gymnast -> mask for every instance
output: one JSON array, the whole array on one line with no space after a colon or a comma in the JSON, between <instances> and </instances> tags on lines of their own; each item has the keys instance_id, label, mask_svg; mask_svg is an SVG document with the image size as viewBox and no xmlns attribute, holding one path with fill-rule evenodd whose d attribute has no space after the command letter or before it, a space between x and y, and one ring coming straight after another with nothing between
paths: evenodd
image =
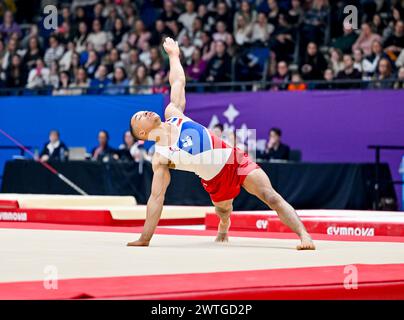
<instances>
[{"instance_id":1,"label":"gymnast","mask_svg":"<svg viewBox=\"0 0 404 320\"><path fill-rule=\"evenodd\" d=\"M131 246L148 246L158 224L162 211L166 190L170 182L170 175L169 168L193 172L200 177L203 187L209 194L217 214L220 218L216 242L227 242L233 201L238 195L242 187L251 194L256 196L277 213L281 221L299 236L300 242L297 246L297 250L314 250L315 246L310 236L292 206L287 202L274 190L268 177L262 169L246 154L238 148L231 147L203 126L184 115L186 102L185 95L185 87L186 79L180 60L180 50L177 42L170 38L166 38L163 44L164 49L169 57L170 70L169 79L171 88L170 101L165 110L166 121L162 122L158 114L148 111L140 111L134 114L130 121L130 131L136 139L155 141L155 153L152 160L152 166L154 174L152 183L151 194L148 200L146 219L142 233L139 239L126 245Z\"/></svg>"}]
</instances>

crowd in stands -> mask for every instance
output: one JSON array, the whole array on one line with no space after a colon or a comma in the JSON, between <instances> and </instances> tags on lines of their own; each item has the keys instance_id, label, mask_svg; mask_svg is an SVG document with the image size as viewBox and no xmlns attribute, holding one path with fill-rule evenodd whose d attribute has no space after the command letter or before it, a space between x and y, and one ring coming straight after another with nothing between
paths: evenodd
<instances>
[{"instance_id":1,"label":"crowd in stands","mask_svg":"<svg viewBox=\"0 0 404 320\"><path fill-rule=\"evenodd\" d=\"M336 88L334 80L371 80L369 87L386 88L404 88L404 8L402 0L354 0L350 1L306 0L245 0L241 1L221 0L102 0L34 0L30 1L0 0L0 87L33 89L50 88L53 95L79 95L84 93L129 94L168 93L168 59L161 47L162 40L167 36L173 37L179 43L188 82L206 82L214 84L218 82L264 80L272 81L266 89L279 90L304 90L311 86L309 81L325 80L315 88ZM57 30L46 30L43 23L45 16L41 11L45 4L55 4L59 10ZM359 8L358 29L345 21L344 7L349 4ZM364 87L360 84L352 84L341 82L337 88Z\"/></svg>"}]
</instances>

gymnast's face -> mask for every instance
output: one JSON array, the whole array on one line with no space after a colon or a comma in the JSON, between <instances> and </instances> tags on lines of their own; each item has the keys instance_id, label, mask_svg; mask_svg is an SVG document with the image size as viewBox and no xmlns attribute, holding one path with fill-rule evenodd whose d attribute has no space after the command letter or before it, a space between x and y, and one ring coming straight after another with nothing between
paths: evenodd
<instances>
[{"instance_id":1,"label":"gymnast's face","mask_svg":"<svg viewBox=\"0 0 404 320\"><path fill-rule=\"evenodd\" d=\"M141 140L147 140L151 131L156 128L160 126L161 122L161 118L157 113L149 111L139 111L132 116L131 123L132 132L136 135L135 136Z\"/></svg>"}]
</instances>

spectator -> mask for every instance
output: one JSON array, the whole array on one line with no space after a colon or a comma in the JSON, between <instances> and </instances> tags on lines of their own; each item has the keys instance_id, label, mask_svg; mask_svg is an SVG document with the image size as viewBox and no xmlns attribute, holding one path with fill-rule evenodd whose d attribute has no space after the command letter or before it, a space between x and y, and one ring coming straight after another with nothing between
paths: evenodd
<instances>
[{"instance_id":1,"label":"spectator","mask_svg":"<svg viewBox=\"0 0 404 320\"><path fill-rule=\"evenodd\" d=\"M153 85L153 81L151 77L147 74L147 69L145 65L144 64L140 64L136 69L135 71L134 78L130 81L129 85L131 86L130 91L131 94L148 94L152 93L152 89L151 86Z\"/></svg>"},{"instance_id":2,"label":"spectator","mask_svg":"<svg viewBox=\"0 0 404 320\"><path fill-rule=\"evenodd\" d=\"M129 130L124 133L123 142L124 143L119 146L119 150L117 152L120 161L129 162L133 161L138 162L145 160L150 160L144 147L144 141L138 140L131 134Z\"/></svg>"},{"instance_id":3,"label":"spectator","mask_svg":"<svg viewBox=\"0 0 404 320\"><path fill-rule=\"evenodd\" d=\"M129 55L127 63L125 65L125 69L128 75L129 74L134 74L136 69L141 63L139 57L139 53L137 49L132 49L129 51Z\"/></svg>"},{"instance_id":4,"label":"spectator","mask_svg":"<svg viewBox=\"0 0 404 320\"><path fill-rule=\"evenodd\" d=\"M358 70L358 71L362 73L364 72L363 59L363 53L361 49L357 49L353 51L354 63L354 68Z\"/></svg>"},{"instance_id":5,"label":"spectator","mask_svg":"<svg viewBox=\"0 0 404 320\"><path fill-rule=\"evenodd\" d=\"M328 19L330 7L329 6L328 0L313 0L311 8L306 12L304 16L303 21L301 32L303 46L310 42L312 42L318 45L324 42L324 31L328 23Z\"/></svg>"},{"instance_id":6,"label":"spectator","mask_svg":"<svg viewBox=\"0 0 404 320\"><path fill-rule=\"evenodd\" d=\"M49 141L44 145L43 149L40 154L40 160L45 162L50 161L65 161L68 157L68 149L64 142L63 143L60 139L60 134L58 130L51 130L49 134Z\"/></svg>"},{"instance_id":7,"label":"spectator","mask_svg":"<svg viewBox=\"0 0 404 320\"><path fill-rule=\"evenodd\" d=\"M74 38L74 42L76 46L76 50L79 54L80 53L86 50L86 46L88 35L88 28L86 23L84 22L80 22L78 28L78 33Z\"/></svg>"},{"instance_id":8,"label":"spectator","mask_svg":"<svg viewBox=\"0 0 404 320\"><path fill-rule=\"evenodd\" d=\"M393 80L392 67L390 60L386 58L383 58L379 60L379 61L377 69L377 72L373 79L376 81L372 83L372 87L375 88L386 89L390 89L394 87L394 81L391 80Z\"/></svg>"},{"instance_id":9,"label":"spectator","mask_svg":"<svg viewBox=\"0 0 404 320\"><path fill-rule=\"evenodd\" d=\"M336 48L331 48L330 51L330 66L333 71L334 74L337 74L344 69L343 56L342 51Z\"/></svg>"},{"instance_id":10,"label":"spectator","mask_svg":"<svg viewBox=\"0 0 404 320\"><path fill-rule=\"evenodd\" d=\"M388 56L383 52L383 48L381 42L375 40L372 44L372 53L368 56L364 58L363 63L363 71L367 77L368 78L373 76L377 69L378 64L380 59L385 58Z\"/></svg>"},{"instance_id":11,"label":"spectator","mask_svg":"<svg viewBox=\"0 0 404 320\"><path fill-rule=\"evenodd\" d=\"M83 67L87 70L87 74L90 78L94 78L95 73L99 65L99 59L97 54L95 50L90 50L88 53L88 57L86 62L84 63Z\"/></svg>"},{"instance_id":12,"label":"spectator","mask_svg":"<svg viewBox=\"0 0 404 320\"><path fill-rule=\"evenodd\" d=\"M307 90L307 84L303 82L303 80L300 74L298 73L294 73L293 72L291 80L293 82L289 84L287 90L290 91L303 91Z\"/></svg>"},{"instance_id":13,"label":"spectator","mask_svg":"<svg viewBox=\"0 0 404 320\"><path fill-rule=\"evenodd\" d=\"M188 65L191 63L192 59L193 52L195 51L195 47L192 43L190 38L188 35L184 35L184 36L180 45L180 49L186 65ZM161 70L161 63L159 67Z\"/></svg>"},{"instance_id":14,"label":"spectator","mask_svg":"<svg viewBox=\"0 0 404 320\"><path fill-rule=\"evenodd\" d=\"M71 93L70 84L70 76L68 72L66 71L61 71L59 77L59 83L57 87L53 91L53 95L57 95L55 96L62 95L70 95Z\"/></svg>"},{"instance_id":15,"label":"spectator","mask_svg":"<svg viewBox=\"0 0 404 320\"><path fill-rule=\"evenodd\" d=\"M230 40L228 39L231 37L230 33L227 32L226 27L226 26L223 21L218 21L216 24L216 32L212 35L213 41L221 41L227 44L228 44Z\"/></svg>"},{"instance_id":16,"label":"spectator","mask_svg":"<svg viewBox=\"0 0 404 320\"><path fill-rule=\"evenodd\" d=\"M287 85L288 83L291 79L287 63L284 61L279 61L277 65L277 70L276 74L272 77L271 82L275 83L272 87L273 90L285 90L287 89Z\"/></svg>"},{"instance_id":17,"label":"spectator","mask_svg":"<svg viewBox=\"0 0 404 320\"><path fill-rule=\"evenodd\" d=\"M293 55L295 43L292 34L294 32L292 28L288 22L284 14L278 14L278 22L276 27L269 40L269 48L275 53L277 61L291 61L291 56Z\"/></svg>"},{"instance_id":18,"label":"spectator","mask_svg":"<svg viewBox=\"0 0 404 320\"><path fill-rule=\"evenodd\" d=\"M9 38L13 33L17 33L19 37L21 34L21 30L19 26L14 20L13 14L11 11L7 10L4 14L3 18L3 22L0 26L0 36L1 36L7 41Z\"/></svg>"},{"instance_id":19,"label":"spectator","mask_svg":"<svg viewBox=\"0 0 404 320\"><path fill-rule=\"evenodd\" d=\"M29 73L27 83L27 88L31 89L42 88L45 86L49 85L49 81L50 71L45 65L43 60L40 58L36 60L36 67L32 69Z\"/></svg>"},{"instance_id":20,"label":"spectator","mask_svg":"<svg viewBox=\"0 0 404 320\"><path fill-rule=\"evenodd\" d=\"M167 24L168 27L170 27L175 20L176 22L179 16L174 7L174 0L164 0L163 11L160 16L160 19Z\"/></svg>"},{"instance_id":21,"label":"spectator","mask_svg":"<svg viewBox=\"0 0 404 320\"><path fill-rule=\"evenodd\" d=\"M384 43L385 50L391 59L391 60L395 61L404 47L404 22L402 21L397 21L395 24L394 28L394 32L388 37Z\"/></svg>"},{"instance_id":22,"label":"spectator","mask_svg":"<svg viewBox=\"0 0 404 320\"><path fill-rule=\"evenodd\" d=\"M230 80L230 72L231 70L230 59L226 51L226 47L225 43L221 41L217 41L215 44L215 54L211 60L208 63L206 71L206 81L211 82L224 82Z\"/></svg>"},{"instance_id":23,"label":"spectator","mask_svg":"<svg viewBox=\"0 0 404 320\"><path fill-rule=\"evenodd\" d=\"M371 48L373 41L377 41L381 42L381 39L380 35L373 33L371 27L368 23L363 23L361 27L361 33L352 47L352 50L361 49L364 53L365 57L366 56L371 54Z\"/></svg>"},{"instance_id":24,"label":"spectator","mask_svg":"<svg viewBox=\"0 0 404 320\"><path fill-rule=\"evenodd\" d=\"M397 89L404 89L404 67L400 67L398 72L398 76L397 80L394 85L394 88Z\"/></svg>"},{"instance_id":25,"label":"spectator","mask_svg":"<svg viewBox=\"0 0 404 320\"><path fill-rule=\"evenodd\" d=\"M76 51L76 47L74 42L69 42L67 45L67 49L60 60L59 61L60 70L66 71L64 70L69 70L71 65L73 55Z\"/></svg>"},{"instance_id":26,"label":"spectator","mask_svg":"<svg viewBox=\"0 0 404 320\"><path fill-rule=\"evenodd\" d=\"M88 35L87 40L87 42L92 44L94 47L95 51L100 52L101 52L105 51L105 47L107 43L110 39L110 35L106 32L101 29L101 24L100 20L94 19L92 25L92 32Z\"/></svg>"},{"instance_id":27,"label":"spectator","mask_svg":"<svg viewBox=\"0 0 404 320\"><path fill-rule=\"evenodd\" d=\"M282 133L281 129L277 128L272 128L269 133L269 138L266 147L264 151L259 158L269 161L270 160L289 160L290 149L288 145L281 142Z\"/></svg>"},{"instance_id":28,"label":"spectator","mask_svg":"<svg viewBox=\"0 0 404 320\"><path fill-rule=\"evenodd\" d=\"M127 31L122 19L120 18L116 18L112 30L112 42L114 46L118 46L121 42L124 35Z\"/></svg>"},{"instance_id":29,"label":"spectator","mask_svg":"<svg viewBox=\"0 0 404 320\"><path fill-rule=\"evenodd\" d=\"M347 54L346 53L343 57L344 66L344 70L340 71L337 75L336 79L341 80L359 80L362 78L362 74L358 70L354 68L353 59L351 55ZM360 84L346 82L348 83L342 83L338 86L341 88L346 88L344 89L352 88L356 88L360 87Z\"/></svg>"},{"instance_id":30,"label":"spectator","mask_svg":"<svg viewBox=\"0 0 404 320\"><path fill-rule=\"evenodd\" d=\"M25 67L22 63L22 59L21 58L18 54L14 54L12 57L11 63L8 67L6 71L6 79L5 83L6 87L15 88L20 88L25 86L27 78Z\"/></svg>"},{"instance_id":31,"label":"spectator","mask_svg":"<svg viewBox=\"0 0 404 320\"><path fill-rule=\"evenodd\" d=\"M321 89L325 89L329 90L337 88L333 82L335 75L334 71L330 68L329 68L325 70L323 80L326 82L316 85L316 88Z\"/></svg>"},{"instance_id":32,"label":"spectator","mask_svg":"<svg viewBox=\"0 0 404 320\"><path fill-rule=\"evenodd\" d=\"M252 42L256 44L257 45L263 46L267 45L269 39L271 34L274 30L274 26L273 25L268 23L268 20L265 14L261 12L257 16L256 22L253 24L252 35Z\"/></svg>"},{"instance_id":33,"label":"spectator","mask_svg":"<svg viewBox=\"0 0 404 320\"><path fill-rule=\"evenodd\" d=\"M108 70L106 66L102 64L100 65L99 65L93 79L91 80L90 85L92 89L92 93L100 93L104 91L102 89L110 85L111 81L107 76L108 74ZM95 88L99 88L99 90L93 89Z\"/></svg>"},{"instance_id":34,"label":"spectator","mask_svg":"<svg viewBox=\"0 0 404 320\"><path fill-rule=\"evenodd\" d=\"M49 47L46 51L44 57L44 61L49 68L53 61L58 61L62 56L64 52L64 48L63 46L59 44L59 39L55 36L50 36L49 39Z\"/></svg>"},{"instance_id":35,"label":"spectator","mask_svg":"<svg viewBox=\"0 0 404 320\"><path fill-rule=\"evenodd\" d=\"M256 11L252 9L252 8L249 1L245 0L242 0L240 6L240 10L235 13L233 23L233 29L236 29L237 22L239 16L243 16L246 22L246 24L253 24L256 19L256 15L257 15Z\"/></svg>"},{"instance_id":36,"label":"spectator","mask_svg":"<svg viewBox=\"0 0 404 320\"><path fill-rule=\"evenodd\" d=\"M28 44L28 48L25 54L23 59L23 63L25 67L29 69L33 68L35 64L37 59L42 57L43 53L39 46L39 42L37 37L33 37L29 39Z\"/></svg>"},{"instance_id":37,"label":"spectator","mask_svg":"<svg viewBox=\"0 0 404 320\"><path fill-rule=\"evenodd\" d=\"M235 41L238 46L242 46L247 45L251 42L252 32L252 25L247 23L245 18L243 15L239 15L237 18L236 26L234 31L234 35Z\"/></svg>"},{"instance_id":38,"label":"spectator","mask_svg":"<svg viewBox=\"0 0 404 320\"><path fill-rule=\"evenodd\" d=\"M59 66L57 62L55 61L54 60L51 64L50 68L49 79L49 83L52 87L57 88L59 84Z\"/></svg>"},{"instance_id":39,"label":"spectator","mask_svg":"<svg viewBox=\"0 0 404 320\"><path fill-rule=\"evenodd\" d=\"M322 79L324 71L327 67L327 63L323 55L318 51L318 47L314 42L310 42L307 46L306 54L304 58L300 64L300 70L302 74L303 79L308 80L317 80Z\"/></svg>"},{"instance_id":40,"label":"spectator","mask_svg":"<svg viewBox=\"0 0 404 320\"><path fill-rule=\"evenodd\" d=\"M192 55L192 59L190 64L186 69L186 73L187 79L193 81L197 82L201 80L205 72L207 66L207 62L202 58L200 49L196 47Z\"/></svg>"},{"instance_id":41,"label":"spectator","mask_svg":"<svg viewBox=\"0 0 404 320\"><path fill-rule=\"evenodd\" d=\"M164 83L164 78L162 73L160 72L155 74L153 84L152 93L154 94L158 94L158 93L162 94L166 94L169 92L169 88Z\"/></svg>"},{"instance_id":42,"label":"spectator","mask_svg":"<svg viewBox=\"0 0 404 320\"><path fill-rule=\"evenodd\" d=\"M234 28L233 29L234 22L238 20L236 19L238 18L234 17L234 21L232 14L229 9L228 6L225 1L218 1L217 4L216 8L215 21L223 21L226 26L228 27L228 32L232 32ZM247 24L251 22L250 18L246 18L246 20Z\"/></svg>"},{"instance_id":43,"label":"spectator","mask_svg":"<svg viewBox=\"0 0 404 320\"><path fill-rule=\"evenodd\" d=\"M343 54L349 54L353 51L355 51L355 49L352 50L353 46L356 42L358 38L358 36L354 31L351 24L350 23L346 23L344 24L343 25L343 35L335 39L332 43L332 47L336 48L341 50Z\"/></svg>"},{"instance_id":44,"label":"spectator","mask_svg":"<svg viewBox=\"0 0 404 320\"><path fill-rule=\"evenodd\" d=\"M101 130L98 134L98 146L94 148L93 149L91 155L92 153L92 160L95 161L108 162L119 159L119 157L116 150L115 150L109 146L109 135L107 131L105 130Z\"/></svg>"},{"instance_id":45,"label":"spectator","mask_svg":"<svg viewBox=\"0 0 404 320\"><path fill-rule=\"evenodd\" d=\"M291 6L288 12L288 18L290 22L293 26L297 26L302 22L304 14L304 11L301 4L300 0L291 0Z\"/></svg>"},{"instance_id":46,"label":"spectator","mask_svg":"<svg viewBox=\"0 0 404 320\"><path fill-rule=\"evenodd\" d=\"M197 14L195 11L195 6L194 1L188 0L185 3L185 9L186 11L179 16L178 21L189 31L193 30L192 29L192 25L194 21L194 20L197 16Z\"/></svg>"},{"instance_id":47,"label":"spectator","mask_svg":"<svg viewBox=\"0 0 404 320\"><path fill-rule=\"evenodd\" d=\"M75 81L69 86L73 89L71 89L71 94L74 95L79 95L87 93L87 89L89 86L89 80L87 76L86 70L81 67L77 69L75 76Z\"/></svg>"},{"instance_id":48,"label":"spectator","mask_svg":"<svg viewBox=\"0 0 404 320\"><path fill-rule=\"evenodd\" d=\"M106 94L116 95L119 94L124 94L127 92L127 88L129 85L129 81L127 78L125 70L121 67L116 67L118 68L115 68L112 80L107 86L107 87L104 92Z\"/></svg>"}]
</instances>

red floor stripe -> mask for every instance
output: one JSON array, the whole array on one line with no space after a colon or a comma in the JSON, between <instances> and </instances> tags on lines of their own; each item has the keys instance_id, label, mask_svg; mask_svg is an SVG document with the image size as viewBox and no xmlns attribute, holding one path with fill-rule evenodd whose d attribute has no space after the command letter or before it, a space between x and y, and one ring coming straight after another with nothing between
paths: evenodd
<instances>
[{"instance_id":1,"label":"red floor stripe","mask_svg":"<svg viewBox=\"0 0 404 320\"><path fill-rule=\"evenodd\" d=\"M124 227L104 226L82 225L51 224L49 223L30 223L26 222L22 223L6 222L0 222L0 228L21 229L46 230L84 231L106 232L139 233L142 231L142 227ZM404 242L404 237L378 236L371 237L363 236L340 236L320 234L312 234L313 240L342 241L355 241L378 242ZM261 238L286 239L299 239L296 235L292 233L261 232L245 231L231 231L229 236L238 237ZM216 234L216 230L192 230L168 228L158 228L156 231L157 234L172 235L208 236L214 237Z\"/></svg>"},{"instance_id":2,"label":"red floor stripe","mask_svg":"<svg viewBox=\"0 0 404 320\"><path fill-rule=\"evenodd\" d=\"M344 289L344 282L347 275L343 266L280 269L245 271L186 274L139 276L75 279L59 280L57 290L45 290L43 281L0 283L0 299L59 299L86 298L110 298L123 297L155 299L163 297L170 297L174 299L269 299L392 299L404 299L404 264L366 265L356 265L358 277L358 289Z\"/></svg>"}]
</instances>

